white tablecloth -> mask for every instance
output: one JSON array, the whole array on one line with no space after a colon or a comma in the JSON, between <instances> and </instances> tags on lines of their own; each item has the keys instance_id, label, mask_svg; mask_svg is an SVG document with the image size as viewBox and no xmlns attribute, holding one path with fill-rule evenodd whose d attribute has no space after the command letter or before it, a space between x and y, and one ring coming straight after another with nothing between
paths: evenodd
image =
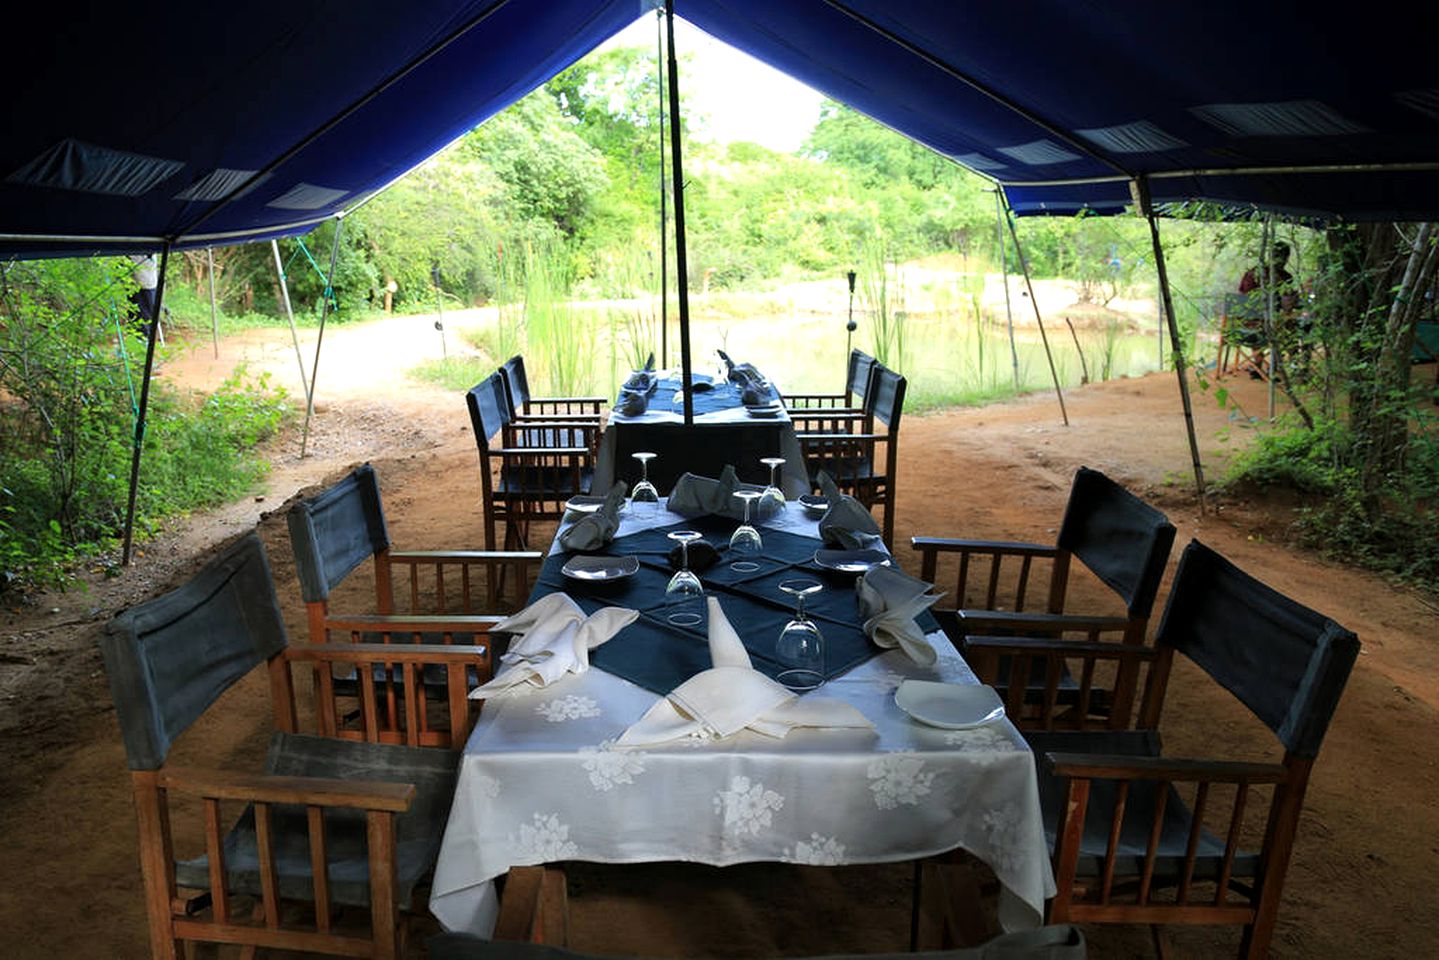
<instances>
[{"instance_id":1,"label":"white tablecloth","mask_svg":"<svg viewBox=\"0 0 1439 960\"><path fill-rule=\"evenodd\" d=\"M801 730L780 741L747 732L723 741L696 741L639 750L614 749L613 741L657 700L655 694L598 669L488 702L464 752L459 781L435 876L430 908L445 928L489 935L499 906L492 881L513 866L570 860L622 863L685 860L715 865L767 861L828 865L905 860L962 848L989 864L1004 887L1000 916L1007 928L1038 925L1054 886L1041 822L1033 758L1017 731L1005 719L971 731L943 730L913 722L894 702L894 688L906 677L977 683L948 641L936 634L939 663L923 670L895 649L826 684L819 693L855 704L878 730ZM620 535L680 519L664 509L651 517L625 516ZM793 506L774 525L818 535Z\"/></svg>"}]
</instances>

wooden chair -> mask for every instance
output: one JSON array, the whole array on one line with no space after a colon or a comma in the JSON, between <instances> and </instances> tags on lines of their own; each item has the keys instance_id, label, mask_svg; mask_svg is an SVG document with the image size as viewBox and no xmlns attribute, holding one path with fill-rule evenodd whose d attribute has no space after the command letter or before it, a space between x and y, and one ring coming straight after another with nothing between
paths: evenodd
<instances>
[{"instance_id":1,"label":"wooden chair","mask_svg":"<svg viewBox=\"0 0 1439 960\"><path fill-rule=\"evenodd\" d=\"M1271 589L1195 540L1184 551L1153 649L1121 644L1094 644L1092 653L1150 664L1143 703L1135 730L1067 731L1035 729L1034 717L1022 722L1039 763L1041 803L1059 891L1049 906L1049 922L1242 925L1240 957L1267 957L1312 766L1360 646L1354 633ZM1279 764L1162 757L1158 725L1174 652L1183 653L1272 730L1285 752ZM1064 642L1036 641L1025 652L1047 660L1092 657ZM1264 791L1270 793L1262 831L1253 814L1262 811ZM1262 837L1258 851L1240 848L1254 837Z\"/></svg>"},{"instance_id":2,"label":"wooden chair","mask_svg":"<svg viewBox=\"0 0 1439 960\"><path fill-rule=\"evenodd\" d=\"M553 419L575 421L600 421L603 406L611 401L607 397L561 397L535 398L531 396L523 355L518 354L503 363L499 369L503 380L507 404L515 421Z\"/></svg>"},{"instance_id":3,"label":"wooden chair","mask_svg":"<svg viewBox=\"0 0 1439 960\"><path fill-rule=\"evenodd\" d=\"M798 417L827 412L833 415L862 414L867 403L877 362L873 357L857 349L853 349L848 357L845 392L833 394L783 394L783 401L793 417Z\"/></svg>"},{"instance_id":4,"label":"wooden chair","mask_svg":"<svg viewBox=\"0 0 1439 960\"><path fill-rule=\"evenodd\" d=\"M812 478L822 468L832 477L843 492L850 493L872 510L876 506L884 506L883 537L886 544L892 546L899 432L907 384L904 377L876 363L859 432L836 431L796 433L805 454L805 466Z\"/></svg>"},{"instance_id":5,"label":"wooden chair","mask_svg":"<svg viewBox=\"0 0 1439 960\"><path fill-rule=\"evenodd\" d=\"M1228 374L1244 371L1262 379L1269 377L1269 339L1266 333L1263 309L1253 296L1242 294L1230 294L1225 297L1223 312L1220 318L1220 338L1216 363L1216 378L1222 378Z\"/></svg>"},{"instance_id":6,"label":"wooden chair","mask_svg":"<svg viewBox=\"0 0 1439 960\"><path fill-rule=\"evenodd\" d=\"M566 884L563 870L550 866L511 867L505 881L494 937L487 940L465 934L445 933L427 940L429 960L595 960L592 956L566 950L569 932ZM866 960L898 960L917 957L926 960L1085 960L1086 948L1082 933L1074 926L1062 925L998 936L978 948L866 955ZM861 960L860 957L836 958L832 960Z\"/></svg>"},{"instance_id":7,"label":"wooden chair","mask_svg":"<svg viewBox=\"0 0 1439 960\"><path fill-rule=\"evenodd\" d=\"M471 684L488 679L490 668L487 635L490 626L502 619L497 608L504 570L514 570L515 607L521 604L528 592L527 569L544 561L538 552L448 551L392 551L377 476L367 463L321 493L298 502L287 513L289 534L306 611L310 642L321 645L337 639L375 643L483 643L487 649ZM402 742L408 715L401 687L382 664L374 675L382 706L382 741ZM333 591L364 561L374 561L374 600L352 605L353 613L337 613L330 608ZM314 676L319 703L350 705L359 695L353 675L337 677L317 668ZM353 709L322 714L320 731L328 736L355 737ZM417 712L421 745L459 747L450 730L430 726L426 709ZM424 678L428 699L443 699L445 679L432 668ZM403 585L399 605L396 601L396 579Z\"/></svg>"},{"instance_id":8,"label":"wooden chair","mask_svg":"<svg viewBox=\"0 0 1439 960\"><path fill-rule=\"evenodd\" d=\"M977 638L997 634L1038 637L1078 637L1092 643L1109 634L1119 634L1124 644L1142 646L1153 606L1176 532L1166 517L1099 472L1082 466L1076 473L1055 545L915 536L911 546L922 554L920 577L947 590L953 581L952 608L934 610L942 628L968 658ZM1113 661L1114 676L1103 671L1085 681L1102 685L1083 689L1068 674L1058 679L1054 690L1044 675L1034 672L1017 697L1055 697L1080 713L1067 722L1078 724L1093 710L1118 729L1128 724L1137 687L1137 669L1134 661ZM1072 559L1076 559L1123 604L1123 613L1065 611ZM1040 611L1025 609L1036 567L1049 569ZM1014 673L1007 658L1000 661L995 681L1002 694L1008 694L1010 676L1027 676L1021 667ZM981 595L971 607L970 573L980 574L987 558L988 568ZM955 580L941 578L940 558L958 560ZM1005 561L1010 561L1011 581L1004 574Z\"/></svg>"},{"instance_id":9,"label":"wooden chair","mask_svg":"<svg viewBox=\"0 0 1439 960\"><path fill-rule=\"evenodd\" d=\"M140 861L153 958L184 958L186 940L256 946L353 957L398 958L405 943L404 917L418 884L435 863L454 788L457 752L376 742L375 698L367 698L364 743L301 734L290 665L300 663L368 670L376 663L397 663L415 704L419 671L429 663L446 667L453 728L466 729L472 718L462 674L483 662L484 650L468 646L333 644L288 645L265 551L252 532L230 546L183 587L127 611L110 624L101 646L129 763L139 826ZM223 695L262 663L268 672L276 727L261 774L245 773L231 765L207 770L166 762L173 743ZM203 834L202 856L175 860L176 840ZM356 925L353 914L367 911L369 921ZM294 906L295 901L311 903L311 912Z\"/></svg>"},{"instance_id":10,"label":"wooden chair","mask_svg":"<svg viewBox=\"0 0 1439 960\"><path fill-rule=\"evenodd\" d=\"M486 549L495 550L497 524L505 523L505 549L526 549L530 522L561 519L565 504L571 497L588 492L594 477L594 451L597 447L599 426L595 422L555 420L540 425L514 422L510 417L502 373L498 371L467 392L466 399L479 452L486 542Z\"/></svg>"}]
</instances>

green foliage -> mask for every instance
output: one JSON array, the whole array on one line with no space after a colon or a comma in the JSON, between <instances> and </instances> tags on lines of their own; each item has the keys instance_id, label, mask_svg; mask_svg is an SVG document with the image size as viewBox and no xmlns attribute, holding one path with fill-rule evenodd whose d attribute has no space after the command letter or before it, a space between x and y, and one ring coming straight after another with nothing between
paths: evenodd
<instances>
[{"instance_id":1,"label":"green foliage","mask_svg":"<svg viewBox=\"0 0 1439 960\"><path fill-rule=\"evenodd\" d=\"M120 258L9 263L0 279L0 437L5 455L0 461L0 588L64 583L75 560L109 545L122 531L144 341L121 321L133 283L128 262ZM160 381L153 385L137 516L142 529L171 513L222 501L250 488L266 467L248 451L274 430L285 407L263 380L252 384L238 374L197 406Z\"/></svg>"}]
</instances>

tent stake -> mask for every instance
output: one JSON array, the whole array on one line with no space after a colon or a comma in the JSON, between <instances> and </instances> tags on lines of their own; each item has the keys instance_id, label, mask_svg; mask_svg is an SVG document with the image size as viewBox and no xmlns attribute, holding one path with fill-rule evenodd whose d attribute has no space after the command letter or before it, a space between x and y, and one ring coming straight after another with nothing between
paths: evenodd
<instances>
[{"instance_id":1,"label":"tent stake","mask_svg":"<svg viewBox=\"0 0 1439 960\"><path fill-rule=\"evenodd\" d=\"M128 566L131 561L138 481L146 424L147 411L157 338L158 324L163 304L166 285L166 275L170 250L170 242L166 241L162 249L153 315L148 331L146 355L138 410L133 438L132 462L122 549L122 566Z\"/></svg>"},{"instance_id":2,"label":"tent stake","mask_svg":"<svg viewBox=\"0 0 1439 960\"><path fill-rule=\"evenodd\" d=\"M1177 375L1201 516L1205 511L1205 482L1194 423L1187 378L1185 357L1175 315L1160 234L1147 179L1142 177L1135 179L1136 193L1141 211L1149 223L1163 311L1167 321L1171 343L1171 358Z\"/></svg>"},{"instance_id":3,"label":"tent stake","mask_svg":"<svg viewBox=\"0 0 1439 960\"><path fill-rule=\"evenodd\" d=\"M1070 426L1061 387L1058 378L1046 332L1042 320L1026 259L1020 246L1011 210L1006 218L1010 234L1025 280L1026 286L1038 326L1059 404L1064 425Z\"/></svg>"},{"instance_id":4,"label":"tent stake","mask_svg":"<svg viewBox=\"0 0 1439 960\"><path fill-rule=\"evenodd\" d=\"M215 359L219 359L218 336L218 324L216 298L215 271L213 253L213 247L207 247L208 275L209 281L210 309L212 321L212 341Z\"/></svg>"},{"instance_id":5,"label":"tent stake","mask_svg":"<svg viewBox=\"0 0 1439 960\"><path fill-rule=\"evenodd\" d=\"M272 250L277 270L283 304L289 325L302 384L308 407L312 395L298 338L286 276L278 245L277 239L272 239Z\"/></svg>"},{"instance_id":6,"label":"tent stake","mask_svg":"<svg viewBox=\"0 0 1439 960\"><path fill-rule=\"evenodd\" d=\"M687 427L693 425L693 393L690 379L692 367L689 323L690 319L687 289L687 273L684 201L684 186L681 147L677 58L675 54L673 1L665 4L668 48L668 75L672 176L671 180L674 191L674 216L676 227L676 275L680 329L681 365L684 423Z\"/></svg>"},{"instance_id":7,"label":"tent stake","mask_svg":"<svg viewBox=\"0 0 1439 960\"><path fill-rule=\"evenodd\" d=\"M325 279L325 287L323 293L322 313L316 345L314 361L309 380L310 387L307 398L307 408L302 437L301 457L306 457L308 435L314 409L314 391L326 322L333 297L333 280L336 268L338 251L344 215L337 215L335 219L335 234L333 238L329 272Z\"/></svg>"},{"instance_id":8,"label":"tent stake","mask_svg":"<svg viewBox=\"0 0 1439 960\"><path fill-rule=\"evenodd\" d=\"M1011 302L1008 282L1007 251L1004 239L1003 220L1004 222L1003 203L1000 187L996 186L994 190L996 199L996 228L1001 270L1003 280L1009 344L1011 351L1014 387L1017 393L1020 388L1019 365L1017 355ZM980 318L976 317L976 323Z\"/></svg>"}]
</instances>

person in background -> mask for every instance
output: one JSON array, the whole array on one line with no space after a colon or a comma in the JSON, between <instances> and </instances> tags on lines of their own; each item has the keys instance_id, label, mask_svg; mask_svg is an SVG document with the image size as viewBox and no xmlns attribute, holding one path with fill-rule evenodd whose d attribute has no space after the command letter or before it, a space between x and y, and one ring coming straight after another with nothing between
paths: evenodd
<instances>
[{"instance_id":1,"label":"person in background","mask_svg":"<svg viewBox=\"0 0 1439 960\"><path fill-rule=\"evenodd\" d=\"M1271 266L1257 265L1247 270L1241 279L1238 289L1238 293L1260 295L1264 293L1272 276L1276 297L1276 308L1282 311L1295 309L1297 301L1293 276L1285 269L1291 252L1289 246L1281 241L1273 245L1270 258Z\"/></svg>"},{"instance_id":2,"label":"person in background","mask_svg":"<svg viewBox=\"0 0 1439 960\"><path fill-rule=\"evenodd\" d=\"M134 265L132 275L139 288L129 297L133 307L130 314L131 324L148 339L150 332L150 328L155 319L158 281L158 266L154 255L131 255L130 259Z\"/></svg>"},{"instance_id":3,"label":"person in background","mask_svg":"<svg viewBox=\"0 0 1439 960\"><path fill-rule=\"evenodd\" d=\"M1312 319L1299 311L1299 286L1286 268L1290 254L1289 245L1279 240L1272 247L1269 267L1259 264L1245 271L1237 290L1251 300L1250 313L1256 317L1264 317L1268 311L1266 301L1271 284L1274 294L1274 311L1275 339L1281 354L1290 358L1302 372L1307 370L1311 351L1311 333Z\"/></svg>"}]
</instances>

